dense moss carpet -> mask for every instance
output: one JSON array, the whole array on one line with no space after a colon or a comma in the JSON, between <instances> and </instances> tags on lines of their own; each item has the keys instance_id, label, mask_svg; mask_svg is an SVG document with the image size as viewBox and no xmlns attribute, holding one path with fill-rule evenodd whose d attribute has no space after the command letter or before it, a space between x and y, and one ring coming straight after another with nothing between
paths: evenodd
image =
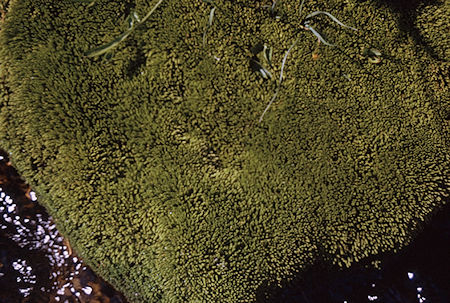
<instances>
[{"instance_id":1,"label":"dense moss carpet","mask_svg":"<svg viewBox=\"0 0 450 303\"><path fill-rule=\"evenodd\" d=\"M345 266L373 254L397 249L407 244L423 221L444 204L449 184L448 133L449 7L443 2L417 3L412 14L404 15L383 1L305 1L303 17L298 16L300 1L284 1L273 14L258 1L217 1L214 19L202 42L212 5L201 1L164 1L147 21L135 29L108 57L86 57L85 52L113 39L127 29L126 18L133 10L142 18L157 1L91 1L14 0L0 32L1 92L0 115L0 146L10 151L15 166L33 187L77 252L133 302L254 302L267 286L284 282L319 258ZM251 70L251 48L260 42L273 47L272 81ZM340 27L324 14L311 19L311 25L337 47L318 46L315 35L300 28L307 14L318 10L330 12L344 23L360 30L354 31ZM286 60L284 80L278 96L260 124L258 119L274 93L284 54L297 38L301 38ZM362 49L377 48L382 54L380 64L370 63ZM399 19L409 18L415 31L402 30Z\"/></svg>"}]
</instances>

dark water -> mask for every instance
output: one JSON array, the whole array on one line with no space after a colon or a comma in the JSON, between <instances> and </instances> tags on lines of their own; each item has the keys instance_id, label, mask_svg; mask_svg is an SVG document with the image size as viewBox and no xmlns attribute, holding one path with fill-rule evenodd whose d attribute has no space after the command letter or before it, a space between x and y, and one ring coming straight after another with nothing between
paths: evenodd
<instances>
[{"instance_id":1,"label":"dark water","mask_svg":"<svg viewBox=\"0 0 450 303\"><path fill-rule=\"evenodd\" d=\"M0 152L0 303L19 302L126 302L123 296L101 279L78 257L69 244L57 230L52 220L43 207L38 204L36 195L20 178L9 162L8 155L4 152ZM268 286L261 288L258 302L314 303L319 302L377 302L394 303L417 302L450 303L450 206L448 202L446 207L438 213L410 246L396 254L388 254L376 257L381 261L374 267L372 260L366 260L346 270L317 265L309 269L298 278L281 288Z\"/></svg>"},{"instance_id":2,"label":"dark water","mask_svg":"<svg viewBox=\"0 0 450 303\"><path fill-rule=\"evenodd\" d=\"M270 290L271 296L260 301L263 302L309 303L316 302L352 302L356 303L364 302L402 303L417 302L450 303L450 206L448 202L445 208L436 214L433 219L411 244L396 254L385 254L363 261L345 270L321 266L317 266L309 270L299 278L282 288L274 288Z\"/></svg>"},{"instance_id":3,"label":"dark water","mask_svg":"<svg viewBox=\"0 0 450 303\"><path fill-rule=\"evenodd\" d=\"M101 279L87 266L83 262L70 247L70 245L58 231L52 219L38 203L35 193L20 179L17 173L8 161L6 153L0 152L0 303L12 302L109 302L113 303L126 302L122 295L114 290L111 286Z\"/></svg>"}]
</instances>

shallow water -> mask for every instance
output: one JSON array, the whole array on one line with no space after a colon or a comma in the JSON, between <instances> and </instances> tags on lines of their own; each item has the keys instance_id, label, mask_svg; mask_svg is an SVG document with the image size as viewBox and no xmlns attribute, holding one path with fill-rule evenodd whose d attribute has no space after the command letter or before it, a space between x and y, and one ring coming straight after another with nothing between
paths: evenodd
<instances>
[{"instance_id":1,"label":"shallow water","mask_svg":"<svg viewBox=\"0 0 450 303\"><path fill-rule=\"evenodd\" d=\"M116 302L126 302L122 295L101 279L81 260L71 248L69 244L58 231L51 217L46 212L44 208L38 204L36 195L19 177L14 169L9 163L5 153L0 153L0 302Z\"/></svg>"},{"instance_id":2,"label":"shallow water","mask_svg":"<svg viewBox=\"0 0 450 303\"><path fill-rule=\"evenodd\" d=\"M36 194L23 182L10 164L6 153L0 151L0 302L109 302L113 303L126 302L124 297L96 275L76 254L65 239L58 231L52 219L37 202ZM321 302L383 302L387 303L424 302L450 302L450 228L450 206L449 204L441 211L411 245L396 254L386 254L357 264L346 270L317 265L303 273L299 278L281 288L268 286L261 288L258 302L314 303ZM372 266L373 260L379 260L376 267Z\"/></svg>"}]
</instances>

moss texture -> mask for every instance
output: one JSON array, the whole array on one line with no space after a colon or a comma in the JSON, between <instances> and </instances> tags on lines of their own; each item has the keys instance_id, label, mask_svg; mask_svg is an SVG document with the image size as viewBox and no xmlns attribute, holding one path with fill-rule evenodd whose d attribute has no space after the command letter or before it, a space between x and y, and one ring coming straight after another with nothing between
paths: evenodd
<instances>
[{"instance_id":1,"label":"moss texture","mask_svg":"<svg viewBox=\"0 0 450 303\"><path fill-rule=\"evenodd\" d=\"M329 11L345 23L360 29L357 33L342 29L323 17L317 17L313 24L341 49L320 46L318 61L310 58L317 42L311 33L300 30L299 1L283 1L280 19L272 18L261 2L218 0L213 24L208 31L205 48L201 41L211 6L201 1L165 1L146 22L117 47L111 60L84 57L84 52L110 40L126 29L125 18L132 9L143 17L155 3L151 1L98 1L87 9L88 1L14 0L0 32L0 53L3 92L0 108L0 146L11 152L14 163L36 192L74 247L98 272L135 302L254 302L259 286L284 282L319 257L344 266L380 252L395 250L407 244L418 228L444 201L449 186L448 129L448 62L435 59L398 27L396 12L374 1L305 1L304 12ZM289 55L281 93L260 124L256 123L276 88L276 80L265 81L250 69L250 48L261 41L273 47L273 74L278 75L284 53L297 37L301 40ZM430 6L419 5L416 23L424 38L438 54L448 56L448 14L443 1ZM361 55L364 46L379 49L383 55L381 64L371 64Z\"/></svg>"}]
</instances>

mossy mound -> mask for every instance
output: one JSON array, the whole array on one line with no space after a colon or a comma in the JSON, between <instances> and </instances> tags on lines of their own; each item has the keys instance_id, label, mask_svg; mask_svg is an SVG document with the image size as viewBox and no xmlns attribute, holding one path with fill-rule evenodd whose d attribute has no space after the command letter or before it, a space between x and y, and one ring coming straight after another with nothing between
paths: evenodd
<instances>
[{"instance_id":1,"label":"mossy mound","mask_svg":"<svg viewBox=\"0 0 450 303\"><path fill-rule=\"evenodd\" d=\"M155 3L151 1L98 1L88 8L89 1L36 1L15 0L2 27L0 38L1 71L9 92L0 102L0 145L12 153L12 159L78 252L103 276L135 302L254 302L258 287L286 281L318 257L346 266L364 257L405 246L422 222L443 204L449 186L448 129L445 119L447 90L445 74L435 78L435 69L449 64L435 60L397 27L395 13L370 1L306 1L304 12L329 11L345 23L360 29L356 33L338 27L323 15L314 19L314 25L341 49L320 46L317 61L310 57L317 44L312 33L299 29L303 18L298 17L299 1L283 1L279 19L273 18L260 2L218 0L214 21L203 44L202 37L211 6L201 1L165 1L147 21L118 46L110 60L85 57L84 52L111 40L125 30L124 18L133 10L143 17ZM273 75L279 74L283 55L297 37L302 37L288 57L282 90L260 125L257 121L276 89L276 80L266 81L250 69L250 49L261 41L273 47ZM376 48L384 54L381 64L371 64L362 54L362 48ZM427 32L427 21L421 30L434 39L436 33Z\"/></svg>"}]
</instances>

